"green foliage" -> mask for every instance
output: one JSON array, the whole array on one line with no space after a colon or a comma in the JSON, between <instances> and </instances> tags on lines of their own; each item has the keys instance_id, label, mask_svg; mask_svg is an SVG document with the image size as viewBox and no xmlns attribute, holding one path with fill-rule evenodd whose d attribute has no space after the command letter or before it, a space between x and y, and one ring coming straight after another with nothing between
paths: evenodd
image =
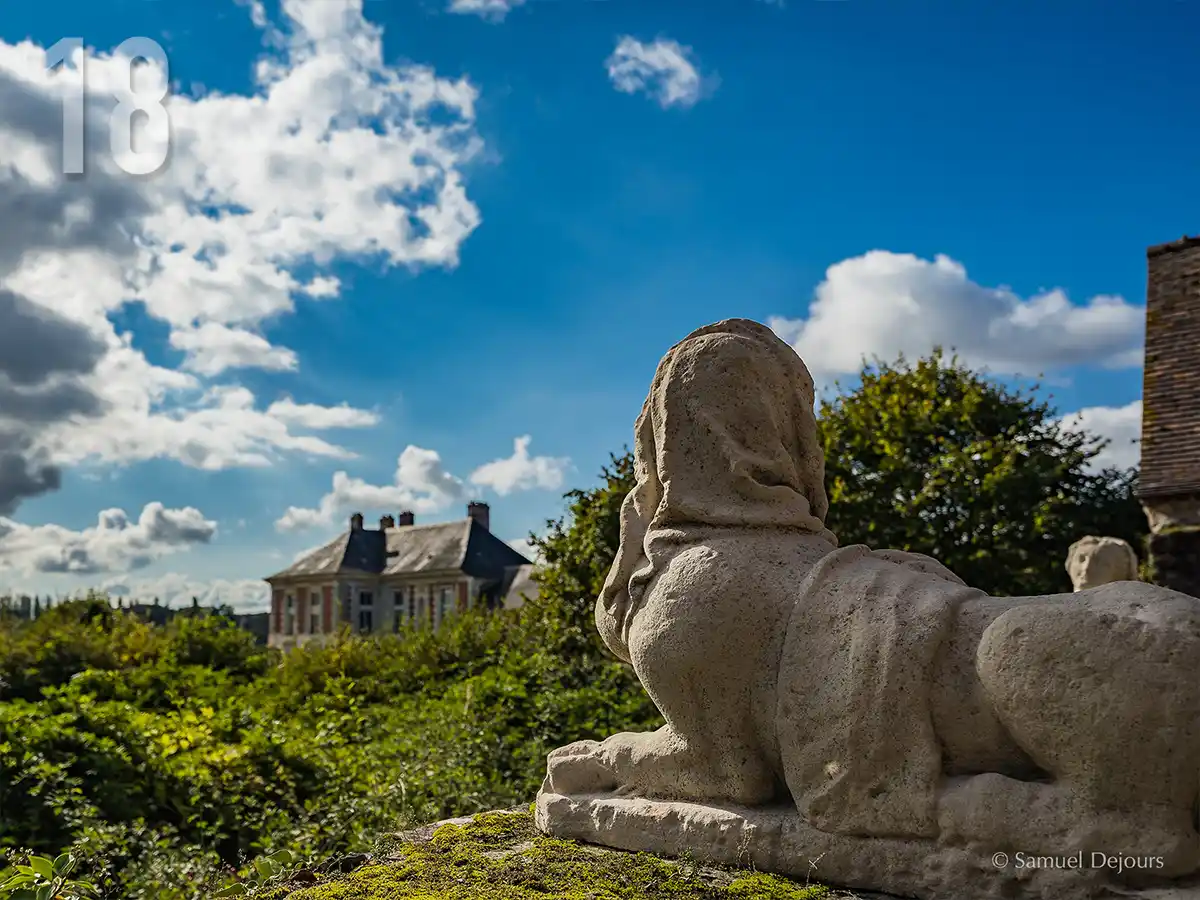
<instances>
[{"instance_id":1,"label":"green foliage","mask_svg":"<svg viewBox=\"0 0 1200 900\"><path fill-rule=\"evenodd\" d=\"M826 477L831 509L827 522L843 544L857 543L926 553L940 560L969 583L997 595L1026 595L1070 590L1064 565L1069 545L1084 534L1112 535L1140 548L1147 524L1134 496L1135 474L1111 469L1093 473L1088 466L1105 445L1094 437L1062 428L1049 404L985 379L939 351L911 366L905 360L864 366L859 389L822 403L818 419L826 457Z\"/></svg>"},{"instance_id":2,"label":"green foliage","mask_svg":"<svg viewBox=\"0 0 1200 900\"><path fill-rule=\"evenodd\" d=\"M371 638L344 633L324 647L309 645L284 655L264 650L222 616L175 617L165 629L147 624L99 599L61 605L31 621L0 618L0 848L28 848L40 855L68 849L80 856L103 896L147 900L199 900L225 888L264 891L315 859L368 848L379 836L398 827L525 802L541 784L547 751L569 741L662 724L631 670L594 652L566 652L587 643L581 610L595 600L576 595L602 581L617 543L615 529L606 545L588 530L602 528L599 498L621 493L608 471L599 489L571 494L579 520L560 523L555 535L564 549L551 567L545 599L521 610L462 614L436 631L412 628ZM585 545L598 555L588 566Z\"/></svg>"},{"instance_id":3,"label":"green foliage","mask_svg":"<svg viewBox=\"0 0 1200 900\"><path fill-rule=\"evenodd\" d=\"M619 514L623 500L634 485L633 454L627 451L620 456L612 455L610 464L602 468L600 486L589 490L573 490L565 495L568 502L567 516L547 522L547 533L543 538L531 534L531 540L543 557L544 564L537 574L540 601L548 610L548 622L558 627L550 637L568 654L592 654L600 652L600 644L594 623L594 605L606 578L620 542Z\"/></svg>"},{"instance_id":4,"label":"green foliage","mask_svg":"<svg viewBox=\"0 0 1200 900\"><path fill-rule=\"evenodd\" d=\"M96 896L97 888L87 881L71 879L71 875L79 863L79 858L70 853L62 853L55 859L34 855L26 855L23 862L18 862L12 867L14 873L0 883L0 896L13 900L87 900Z\"/></svg>"},{"instance_id":5,"label":"green foliage","mask_svg":"<svg viewBox=\"0 0 1200 900\"><path fill-rule=\"evenodd\" d=\"M256 858L250 868L244 881L237 881L214 894L218 898L241 896L287 881L294 875L294 868L299 859L297 855L285 849Z\"/></svg>"}]
</instances>

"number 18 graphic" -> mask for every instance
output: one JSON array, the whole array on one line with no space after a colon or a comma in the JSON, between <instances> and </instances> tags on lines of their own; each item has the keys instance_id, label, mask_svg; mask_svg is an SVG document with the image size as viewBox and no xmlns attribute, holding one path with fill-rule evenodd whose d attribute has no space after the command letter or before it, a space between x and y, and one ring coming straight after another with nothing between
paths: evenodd
<instances>
[{"instance_id":1,"label":"number 18 graphic","mask_svg":"<svg viewBox=\"0 0 1200 900\"><path fill-rule=\"evenodd\" d=\"M117 47L113 54L128 60L127 83L114 92L117 104L111 115L109 126L110 150L121 169L130 175L148 175L158 171L166 161L169 149L170 125L167 110L163 104L168 92L169 68L166 53L155 40L144 37L131 37ZM62 174L84 174L86 55L81 37L62 38L46 51L46 68L53 69L62 66L62 76L71 75L70 88L64 99ZM156 64L163 72L163 86L149 91L135 91L133 87L134 62L140 59ZM138 151L133 148L132 131L133 115L138 112L146 114L145 135L149 146ZM77 67L70 66L77 59Z\"/></svg>"}]
</instances>

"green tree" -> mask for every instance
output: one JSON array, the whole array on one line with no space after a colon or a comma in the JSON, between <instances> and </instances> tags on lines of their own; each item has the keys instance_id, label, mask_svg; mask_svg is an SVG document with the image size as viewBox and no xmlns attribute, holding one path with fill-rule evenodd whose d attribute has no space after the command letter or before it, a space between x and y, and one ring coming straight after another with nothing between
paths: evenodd
<instances>
[{"instance_id":1,"label":"green tree","mask_svg":"<svg viewBox=\"0 0 1200 900\"><path fill-rule=\"evenodd\" d=\"M967 582L997 595L1026 595L1069 590L1064 564L1069 545L1086 533L1121 537L1140 549L1147 525L1134 495L1136 472L1116 469L1093 470L1092 462L1107 443L1082 431L1063 428L1053 407L1030 391L1011 390L972 371L940 350L912 365L902 357L896 362L863 365L860 388L820 403L819 427L826 458L826 482L830 497L828 523L843 545L855 543L926 553L942 561Z\"/></svg>"},{"instance_id":2,"label":"green tree","mask_svg":"<svg viewBox=\"0 0 1200 900\"><path fill-rule=\"evenodd\" d=\"M620 540L619 511L624 498L634 485L633 454L627 450L621 456L610 455L610 464L602 468L599 486L588 490L573 490L563 495L569 504L565 517L547 521L547 533L543 538L531 534L531 541L539 550L543 563L536 572L540 601L565 654L600 652L601 644L594 623L594 605L614 559Z\"/></svg>"}]
</instances>

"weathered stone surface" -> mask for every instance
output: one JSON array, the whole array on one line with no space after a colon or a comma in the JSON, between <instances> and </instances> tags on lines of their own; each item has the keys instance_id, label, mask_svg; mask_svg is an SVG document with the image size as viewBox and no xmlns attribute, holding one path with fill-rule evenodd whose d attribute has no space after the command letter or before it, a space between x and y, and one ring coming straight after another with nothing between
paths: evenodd
<instances>
[{"instance_id":1,"label":"weathered stone surface","mask_svg":"<svg viewBox=\"0 0 1200 900\"><path fill-rule=\"evenodd\" d=\"M1126 541L1113 537L1099 537L1088 535L1073 543L1068 551L1066 568L1076 592L1116 581L1138 581L1138 561L1136 553Z\"/></svg>"},{"instance_id":2,"label":"weathered stone surface","mask_svg":"<svg viewBox=\"0 0 1200 900\"><path fill-rule=\"evenodd\" d=\"M596 623L608 648L632 665L668 724L658 731L577 742L551 753L536 816L544 831L616 847L726 859L745 853L763 869L799 875L816 859L826 880L850 887L935 898L1037 897L1073 900L1169 886L1172 897L1200 897L1189 880L1200 868L1200 839L1195 818L1200 786L1200 600L1150 585L1122 580L1066 595L990 598L926 556L857 546L840 547L823 522L827 506L810 375L792 349L757 322L732 320L700 329L668 352L659 367L635 431L636 485L622 507L620 549L596 607ZM996 853L1067 860L1077 853L1140 857L1141 865L996 870Z\"/></svg>"},{"instance_id":3,"label":"weathered stone surface","mask_svg":"<svg viewBox=\"0 0 1200 900\"><path fill-rule=\"evenodd\" d=\"M1034 867L1033 853L1018 860L1014 852L1000 864L967 848L947 845L931 849L927 842L885 838L865 839L836 835L809 827L790 806L742 807L730 804L700 804L607 797L567 797L543 794L538 803L537 823L564 836L668 856L686 855L715 864L778 872L817 883L855 883L887 888L888 893L860 892L854 895L862 898L921 897L933 900L987 900L1031 896L1048 900L1105 900L1109 898L1139 898L1143 900L1195 900L1200 897L1200 881L1142 890L1106 885L1103 871L1085 854L1083 874L1050 866ZM880 858L888 861L885 870L879 866Z\"/></svg>"}]
</instances>

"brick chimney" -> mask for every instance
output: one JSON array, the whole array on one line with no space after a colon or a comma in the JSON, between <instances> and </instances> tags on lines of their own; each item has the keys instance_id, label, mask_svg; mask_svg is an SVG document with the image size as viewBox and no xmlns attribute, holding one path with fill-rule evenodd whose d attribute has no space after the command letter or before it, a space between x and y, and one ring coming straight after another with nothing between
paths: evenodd
<instances>
[{"instance_id":1,"label":"brick chimney","mask_svg":"<svg viewBox=\"0 0 1200 900\"><path fill-rule=\"evenodd\" d=\"M362 531L364 526L364 518L362 514L356 512L350 516L350 531Z\"/></svg>"},{"instance_id":2,"label":"brick chimney","mask_svg":"<svg viewBox=\"0 0 1200 900\"><path fill-rule=\"evenodd\" d=\"M1138 494L1151 527L1150 554L1157 584L1200 597L1200 237L1186 238L1147 249L1148 272L1141 454Z\"/></svg>"},{"instance_id":3,"label":"brick chimney","mask_svg":"<svg viewBox=\"0 0 1200 900\"><path fill-rule=\"evenodd\" d=\"M397 518L397 527L403 527L415 525L415 517L413 511L401 511Z\"/></svg>"},{"instance_id":4,"label":"brick chimney","mask_svg":"<svg viewBox=\"0 0 1200 900\"><path fill-rule=\"evenodd\" d=\"M395 520L393 516L389 515L385 515L380 518L380 531L395 527Z\"/></svg>"},{"instance_id":5,"label":"brick chimney","mask_svg":"<svg viewBox=\"0 0 1200 900\"><path fill-rule=\"evenodd\" d=\"M490 531L490 506L486 503L473 501L467 504L467 515L474 520L484 529Z\"/></svg>"}]
</instances>

